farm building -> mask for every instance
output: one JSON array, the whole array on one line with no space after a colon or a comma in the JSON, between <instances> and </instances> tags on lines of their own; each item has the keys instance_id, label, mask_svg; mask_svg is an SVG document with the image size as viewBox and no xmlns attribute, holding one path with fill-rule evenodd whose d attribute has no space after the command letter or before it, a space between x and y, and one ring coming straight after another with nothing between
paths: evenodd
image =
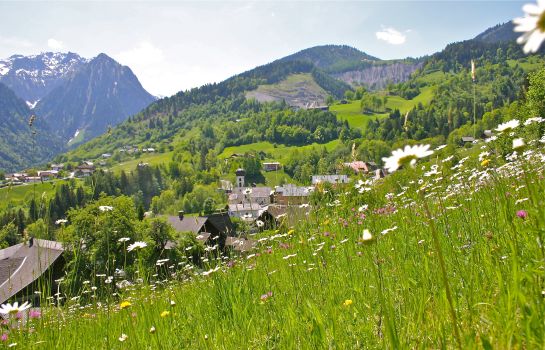
<instances>
[{"instance_id":1,"label":"farm building","mask_svg":"<svg viewBox=\"0 0 545 350\"><path fill-rule=\"evenodd\" d=\"M263 164L262 162L263 168L263 170L268 172L271 171L277 171L281 169L281 164L278 162L264 162Z\"/></svg>"},{"instance_id":2,"label":"farm building","mask_svg":"<svg viewBox=\"0 0 545 350\"><path fill-rule=\"evenodd\" d=\"M61 243L39 239L31 238L28 242L22 243L0 250L0 305L11 299L29 301L34 305L39 305L39 296L34 291L45 292L42 287L47 286L51 287L56 279L62 276L62 269L64 262L62 255L64 251ZM43 277L43 283L37 283Z\"/></svg>"}]
</instances>

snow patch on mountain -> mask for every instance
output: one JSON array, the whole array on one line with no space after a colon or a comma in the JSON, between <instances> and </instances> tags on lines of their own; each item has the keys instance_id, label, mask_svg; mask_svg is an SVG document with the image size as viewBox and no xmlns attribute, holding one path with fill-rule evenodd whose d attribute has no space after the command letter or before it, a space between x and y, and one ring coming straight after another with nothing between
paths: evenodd
<instances>
[{"instance_id":1,"label":"snow patch on mountain","mask_svg":"<svg viewBox=\"0 0 545 350\"><path fill-rule=\"evenodd\" d=\"M73 137L69 139L70 140L66 143L69 144L75 139L76 139L79 134L80 134L80 130L78 129L77 129Z\"/></svg>"},{"instance_id":2,"label":"snow patch on mountain","mask_svg":"<svg viewBox=\"0 0 545 350\"><path fill-rule=\"evenodd\" d=\"M30 109L34 109L39 101L40 100L37 100L33 102L29 101L25 101L27 105Z\"/></svg>"}]
</instances>

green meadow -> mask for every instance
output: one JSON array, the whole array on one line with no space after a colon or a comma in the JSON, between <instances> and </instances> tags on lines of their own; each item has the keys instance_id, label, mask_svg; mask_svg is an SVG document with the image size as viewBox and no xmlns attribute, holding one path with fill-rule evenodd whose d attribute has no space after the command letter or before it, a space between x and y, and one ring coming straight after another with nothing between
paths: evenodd
<instances>
[{"instance_id":1,"label":"green meadow","mask_svg":"<svg viewBox=\"0 0 545 350\"><path fill-rule=\"evenodd\" d=\"M376 183L356 181L342 188L318 190L312 213L294 227L280 226L276 231L263 231L257 251L223 261L211 254L199 269L192 267L185 261L170 261L156 270L169 269L169 277L160 280L148 275L149 284L133 284L106 295L106 301L98 302L92 296L92 287L111 288L100 278L93 278L87 293L67 301L63 307L44 308L41 318L32 320L18 331L9 333L9 342L25 348L62 349L92 348L97 349L195 348L199 349L422 348L494 349L517 348L542 348L545 333L543 287L545 275L545 255L542 244L545 232L545 184L540 180L544 171L542 155L537 153L506 165L500 157L491 157L486 165L481 165L476 155L460 150L453 160L440 154L418 170L406 169ZM102 268L96 267L97 277Z\"/></svg>"}]
</instances>

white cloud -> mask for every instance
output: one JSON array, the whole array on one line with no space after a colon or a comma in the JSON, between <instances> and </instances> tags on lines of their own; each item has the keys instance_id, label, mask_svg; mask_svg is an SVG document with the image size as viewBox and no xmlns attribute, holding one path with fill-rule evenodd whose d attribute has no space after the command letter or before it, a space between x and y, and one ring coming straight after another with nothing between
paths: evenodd
<instances>
[{"instance_id":1,"label":"white cloud","mask_svg":"<svg viewBox=\"0 0 545 350\"><path fill-rule=\"evenodd\" d=\"M50 49L55 50L62 50L64 46L62 41L57 40L53 38L51 38L47 40L47 44Z\"/></svg>"},{"instance_id":2,"label":"white cloud","mask_svg":"<svg viewBox=\"0 0 545 350\"><path fill-rule=\"evenodd\" d=\"M391 27L387 27L389 28L383 28L382 30L375 33L377 38L377 39L385 41L390 44L394 45L398 45L402 44L406 42L406 35Z\"/></svg>"}]
</instances>

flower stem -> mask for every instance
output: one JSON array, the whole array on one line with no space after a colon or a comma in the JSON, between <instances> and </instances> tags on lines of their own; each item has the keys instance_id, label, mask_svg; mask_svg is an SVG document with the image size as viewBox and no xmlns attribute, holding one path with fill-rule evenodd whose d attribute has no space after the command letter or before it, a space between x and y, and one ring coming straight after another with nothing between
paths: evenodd
<instances>
[{"instance_id":1,"label":"flower stem","mask_svg":"<svg viewBox=\"0 0 545 350\"><path fill-rule=\"evenodd\" d=\"M446 295L449 304L450 314L454 329L454 333L459 349L462 349L461 341L458 326L457 317L453 302L444 259L440 245L438 233L433 221L430 209L429 210L428 202L424 199L424 208L426 212L428 223L432 232L434 247L438 255L444 287L445 287Z\"/></svg>"}]
</instances>

